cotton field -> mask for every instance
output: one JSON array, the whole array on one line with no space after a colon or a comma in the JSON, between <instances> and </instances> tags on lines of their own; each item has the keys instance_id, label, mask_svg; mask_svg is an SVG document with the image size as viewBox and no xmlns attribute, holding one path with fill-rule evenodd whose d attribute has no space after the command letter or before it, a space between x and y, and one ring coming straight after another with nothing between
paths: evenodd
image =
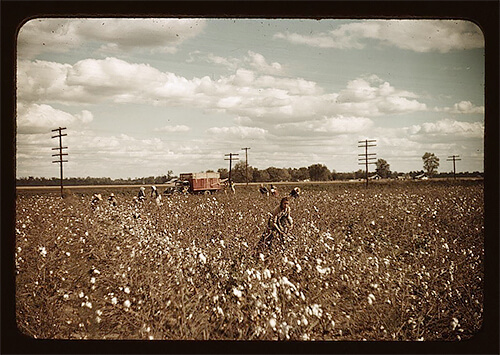
<instances>
[{"instance_id":1,"label":"cotton field","mask_svg":"<svg viewBox=\"0 0 500 355\"><path fill-rule=\"evenodd\" d=\"M91 207L92 192L69 191L64 200L56 194L18 191L16 209L16 313L19 330L34 338L64 339L223 340L401 340L420 341L469 339L480 329L483 317L483 291L484 217L482 181L440 183L420 182L363 185L359 184L305 185L301 196L290 201L294 227L284 245L274 245L272 251L256 252L256 244L265 228L268 215L279 203L279 198L262 196L255 186L239 186L234 194L164 196L160 205L150 198L141 203L134 202L136 189L115 188L102 192L104 199L95 207ZM111 190L116 195L117 205L113 206L105 199ZM282 196L293 186L279 188Z\"/></svg>"}]
</instances>

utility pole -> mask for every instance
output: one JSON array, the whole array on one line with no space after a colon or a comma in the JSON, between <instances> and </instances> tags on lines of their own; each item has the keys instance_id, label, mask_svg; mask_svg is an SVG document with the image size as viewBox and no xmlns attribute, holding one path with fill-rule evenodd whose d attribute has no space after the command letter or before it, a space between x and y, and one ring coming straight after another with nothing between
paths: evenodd
<instances>
[{"instance_id":1,"label":"utility pole","mask_svg":"<svg viewBox=\"0 0 500 355\"><path fill-rule=\"evenodd\" d=\"M459 161L462 159L455 159L459 157L457 154L457 156L453 155L452 156L448 156L448 158L453 158L451 159L447 159L447 161L453 161L453 176L455 180L456 178L456 170L455 161Z\"/></svg>"},{"instance_id":2,"label":"utility pole","mask_svg":"<svg viewBox=\"0 0 500 355\"><path fill-rule=\"evenodd\" d=\"M58 132L58 134L54 136L51 137L54 138L59 138L59 147L53 148L51 149L54 150L59 150L59 152L55 154L52 154L52 156L58 156L59 160L52 161L52 163L59 163L60 165L60 181L61 197L63 197L63 163L68 161L67 160L63 160L63 155L68 155L67 153L63 153L63 149L67 149L69 147L63 147L62 144L62 138L63 136L67 136L67 134L61 132L67 128L63 127L58 128L51 131L54 132Z\"/></svg>"},{"instance_id":3,"label":"utility pole","mask_svg":"<svg viewBox=\"0 0 500 355\"><path fill-rule=\"evenodd\" d=\"M245 176L246 184L248 187L248 150L252 148L246 147L240 149L245 150L246 158L246 163Z\"/></svg>"},{"instance_id":4,"label":"utility pole","mask_svg":"<svg viewBox=\"0 0 500 355\"><path fill-rule=\"evenodd\" d=\"M234 160L238 160L240 159L236 157L236 158L233 156L237 156L240 154L228 153L230 154L225 154L225 156L229 156L229 159L227 158L225 158L225 160L229 160L229 182L230 184L232 181L231 175L232 165L232 161Z\"/></svg>"},{"instance_id":5,"label":"utility pole","mask_svg":"<svg viewBox=\"0 0 500 355\"><path fill-rule=\"evenodd\" d=\"M375 157L371 157L377 154L375 153L368 153L368 147L373 147L377 145L372 143L376 142L376 140L369 140L367 139L363 141L358 141L358 144L362 144L357 146L360 147L364 147L365 149L365 153L363 154L358 154L358 165L365 165L365 169L366 187L368 186L368 164L376 164L376 162L371 161L377 158Z\"/></svg>"}]
</instances>

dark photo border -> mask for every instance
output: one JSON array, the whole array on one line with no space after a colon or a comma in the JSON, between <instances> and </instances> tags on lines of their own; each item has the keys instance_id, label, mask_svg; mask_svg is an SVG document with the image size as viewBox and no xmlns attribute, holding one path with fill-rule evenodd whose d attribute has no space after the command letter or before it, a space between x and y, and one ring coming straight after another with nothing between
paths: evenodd
<instances>
[{"instance_id":1,"label":"dark photo border","mask_svg":"<svg viewBox=\"0 0 500 355\"><path fill-rule=\"evenodd\" d=\"M420 354L499 354L499 261L499 221L499 182L498 178L499 148L499 25L499 1L491 1L232 1L9 1L1 0L1 110L1 263L1 354L68 354L209 353L270 353L401 354L405 353ZM36 340L23 335L16 327L14 258L15 242L15 129L16 125L15 112L16 101L15 94L16 35L19 28L29 19L40 16L67 17L132 17L137 16L192 17L289 18L324 18L353 19L357 18L408 19L461 19L473 21L482 29L485 37L485 166L484 194L485 210L485 263L484 321L482 330L469 340L449 342L347 342L209 341L205 342L185 341Z\"/></svg>"}]
</instances>

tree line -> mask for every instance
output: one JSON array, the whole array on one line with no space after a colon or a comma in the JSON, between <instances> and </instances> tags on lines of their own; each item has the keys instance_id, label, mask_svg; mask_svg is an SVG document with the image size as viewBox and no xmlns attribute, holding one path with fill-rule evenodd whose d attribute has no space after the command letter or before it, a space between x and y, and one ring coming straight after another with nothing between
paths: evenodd
<instances>
[{"instance_id":1,"label":"tree line","mask_svg":"<svg viewBox=\"0 0 500 355\"><path fill-rule=\"evenodd\" d=\"M278 182L285 181L289 182L312 181L340 181L365 179L365 171L361 169L353 172L338 172L331 170L324 164L313 164L307 167L293 168L285 168L269 167L265 169L260 169L250 166L246 166L245 162L239 161L231 170L231 178L235 183L254 182ZM445 173L436 173L439 165L439 159L433 153L425 153L422 158L424 170L405 172L390 171L390 165L385 159L377 159L375 171L368 174L372 177L375 173L382 179L395 179L401 177L412 179L425 174L431 177L438 177L442 178L453 177L453 172ZM123 179L112 179L108 177L93 177L63 178L64 185L161 185L176 177L170 169L166 175ZM60 184L59 178L31 177L17 179L17 186L56 186ZM483 177L483 172L473 171L475 172L461 172L456 174L457 177ZM230 177L227 168L218 168L222 180ZM213 172L212 169L206 172Z\"/></svg>"},{"instance_id":2,"label":"tree line","mask_svg":"<svg viewBox=\"0 0 500 355\"><path fill-rule=\"evenodd\" d=\"M231 178L235 183L250 182L275 182L286 181L290 182L309 181L329 181L356 180L365 178L365 171L362 169L352 172L339 172L329 169L325 164L314 164L307 167L295 168L281 168L271 167L261 170L251 166L247 167L244 162L238 162L231 170ZM438 162L433 158L436 156L431 156L430 162L425 155L426 159L423 158L424 162L424 170L412 171L405 173L390 170L390 165L385 159L378 159L376 163L375 171L369 173L369 176L377 175L383 179L394 179L401 177L413 179L424 174L430 177L453 177L453 173L437 173ZM479 177L484 174L477 171L473 172L461 172L456 174L457 177ZM229 178L229 171L225 168L221 168L217 170L220 174L222 178Z\"/></svg>"},{"instance_id":3,"label":"tree line","mask_svg":"<svg viewBox=\"0 0 500 355\"><path fill-rule=\"evenodd\" d=\"M89 185L148 185L163 184L174 178L173 172L170 170L166 175L135 178L121 179L123 178L116 179L112 179L108 177L72 177L63 179L64 185L72 186ZM30 176L26 178L18 178L15 183L19 186L58 186L60 183L60 179L55 177L50 178Z\"/></svg>"}]
</instances>

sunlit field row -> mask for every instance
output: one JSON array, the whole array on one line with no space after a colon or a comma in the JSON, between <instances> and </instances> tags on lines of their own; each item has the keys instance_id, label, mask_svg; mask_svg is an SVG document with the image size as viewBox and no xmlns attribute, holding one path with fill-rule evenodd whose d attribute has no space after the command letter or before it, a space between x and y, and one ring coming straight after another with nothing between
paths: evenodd
<instances>
[{"instance_id":1,"label":"sunlit field row","mask_svg":"<svg viewBox=\"0 0 500 355\"><path fill-rule=\"evenodd\" d=\"M63 199L56 192L18 191L16 210L16 313L19 330L34 338L67 339L86 339L303 340L458 340L471 338L480 329L483 317L483 267L484 217L482 181L450 182L445 183L415 182L392 184L372 184L367 188L362 184L304 185L301 197L290 201L294 227L284 245L275 244L271 251L255 252L255 247L266 225L268 215L279 203L279 197L261 195L255 186L238 186L235 194L163 196L160 206L150 197L140 204L133 201L138 189L102 189L103 200L94 209L90 202L95 191L71 192ZM111 191L116 195L117 205L113 206L106 201ZM280 185L280 198L293 186Z\"/></svg>"}]
</instances>

